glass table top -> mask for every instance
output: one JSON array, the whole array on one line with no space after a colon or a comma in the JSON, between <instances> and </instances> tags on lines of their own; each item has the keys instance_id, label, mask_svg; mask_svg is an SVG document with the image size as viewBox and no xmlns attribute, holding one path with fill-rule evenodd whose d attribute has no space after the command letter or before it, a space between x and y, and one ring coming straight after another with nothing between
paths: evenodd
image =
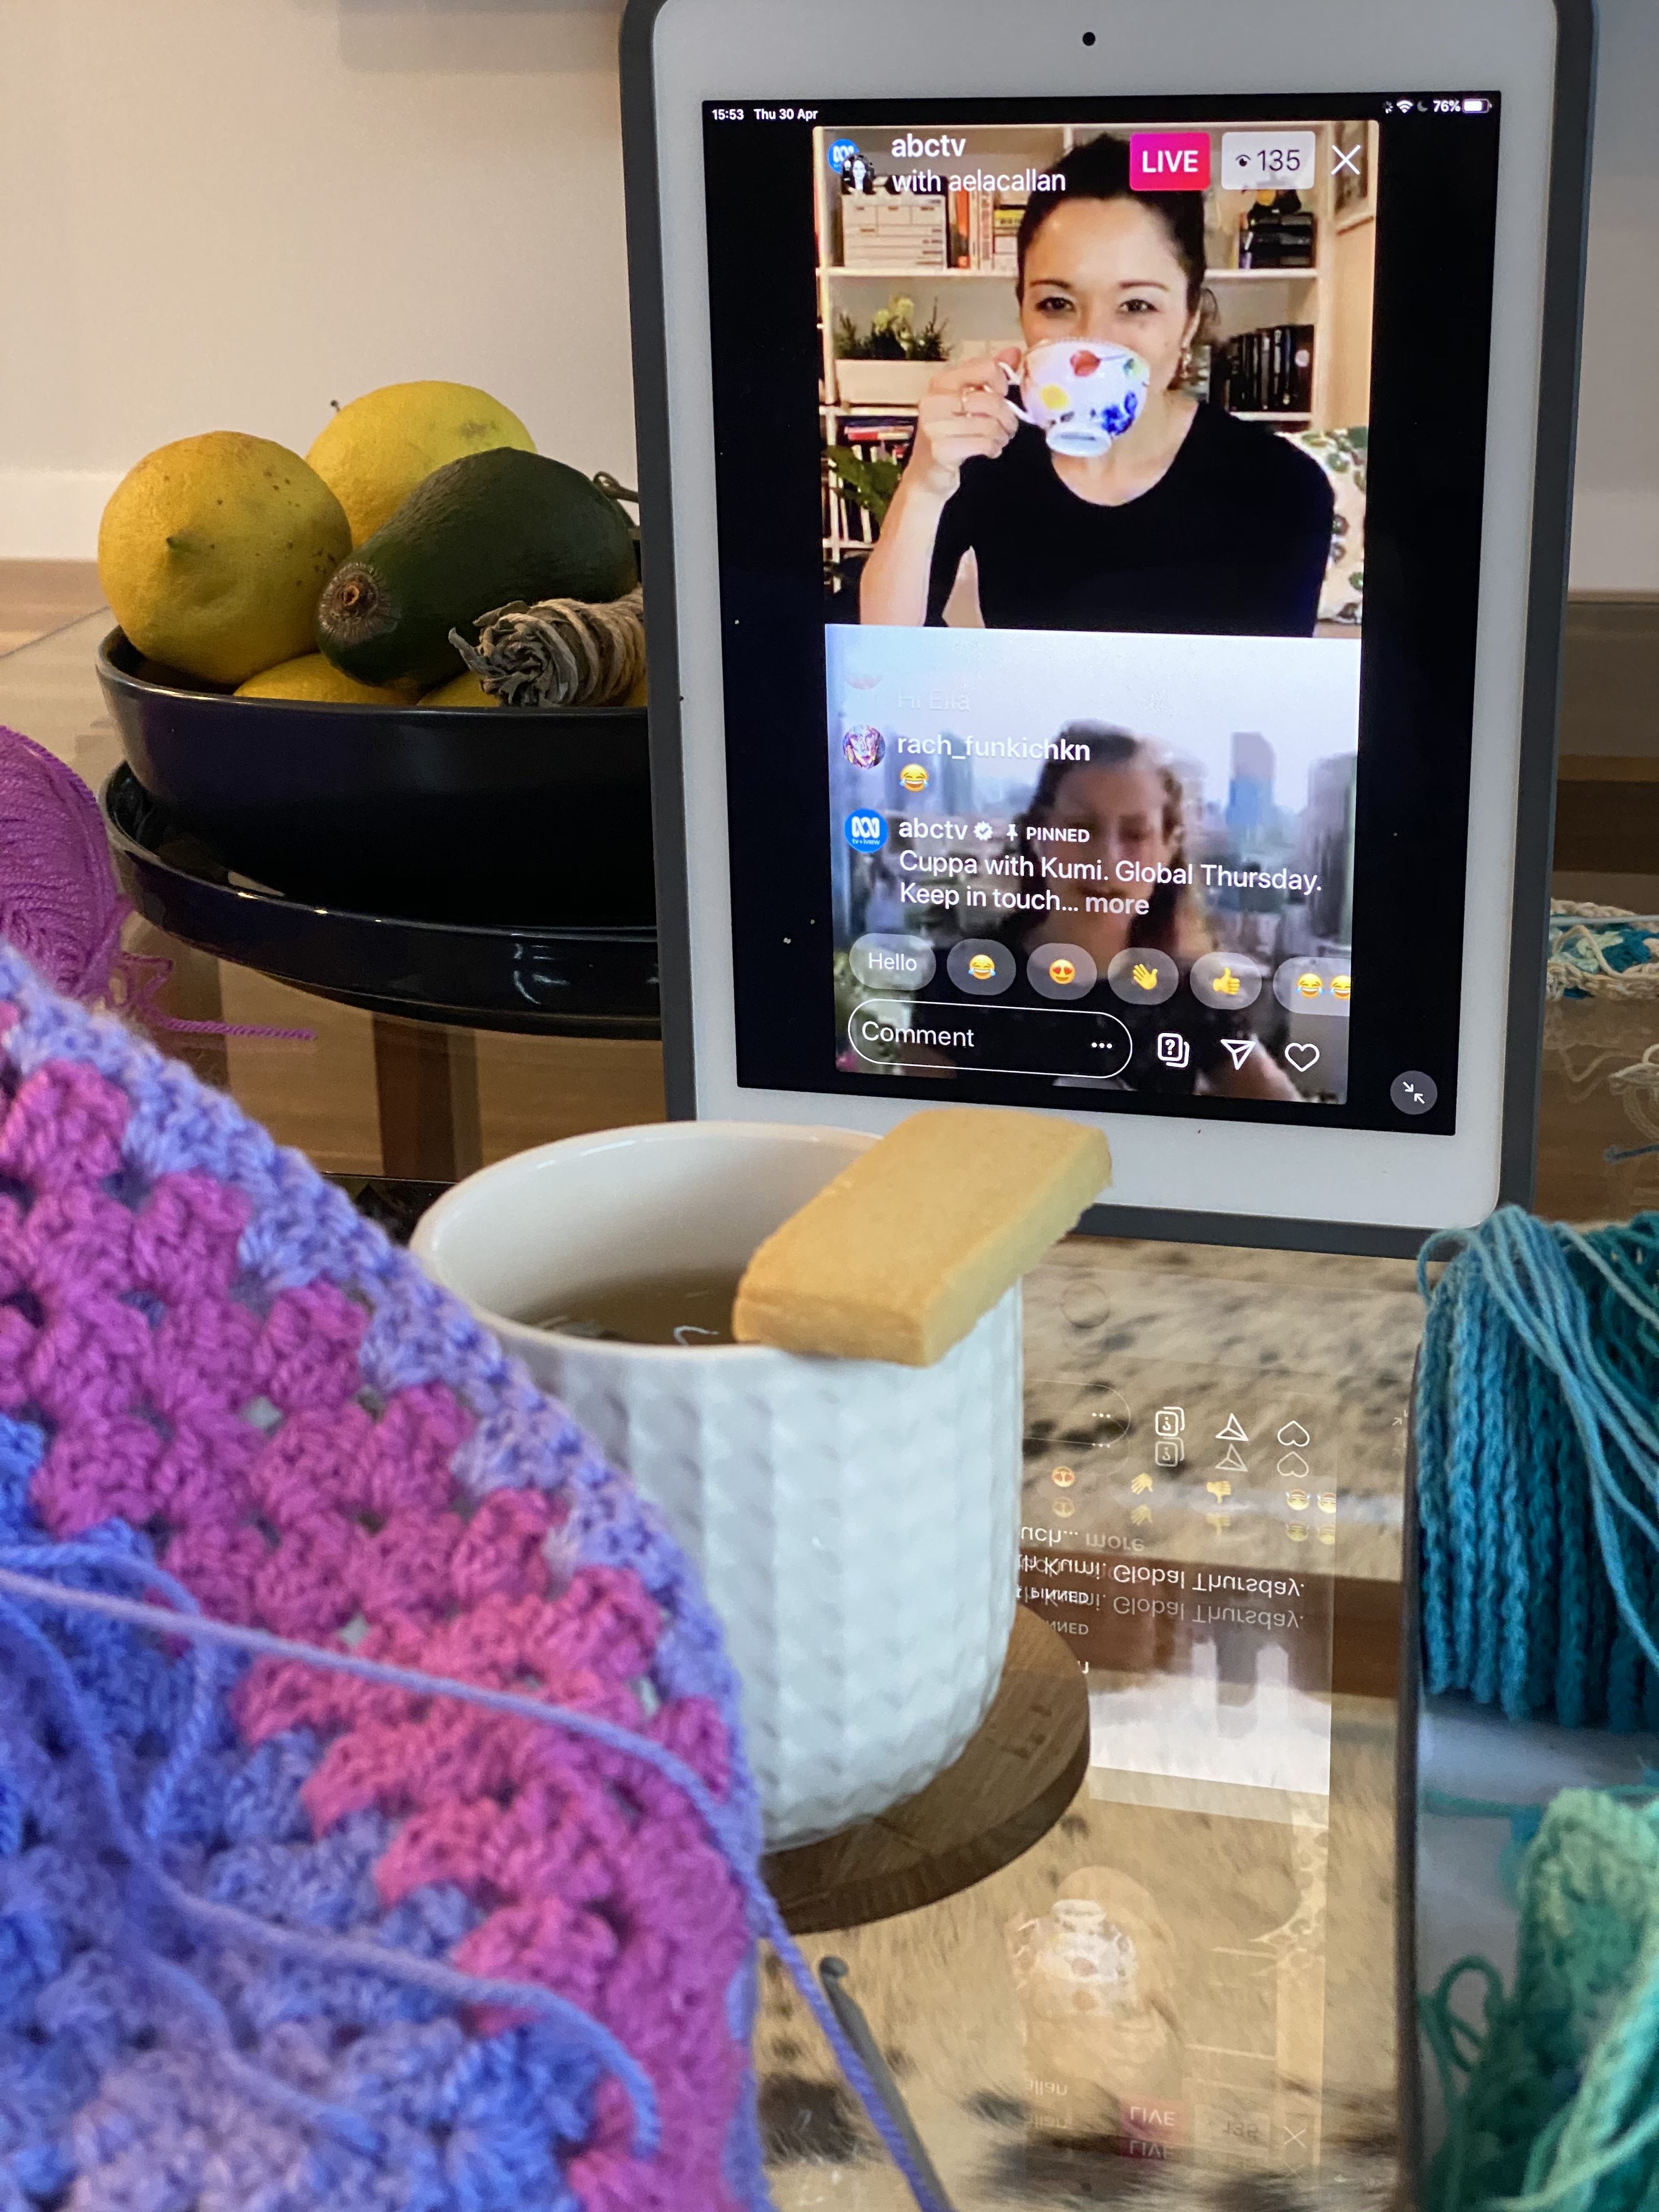
<instances>
[{"instance_id":1,"label":"glass table top","mask_svg":"<svg viewBox=\"0 0 1659 2212\"><path fill-rule=\"evenodd\" d=\"M1084 2204L1131 2191L1158 2204L1289 2206L1386 2201L1398 2147L1395 1817L1405 1417L1420 1313L1412 1266L1402 1261L1069 1239L1027 1280L1027 1423L1018 1590L1087 1673L1090 1761L1076 1795L1043 1838L997 1873L919 1911L802 1940L810 1960L837 1955L957 2209ZM659 1057L650 1043L519 1036L407 1022L319 1000L133 926L132 948L173 962L157 1005L180 1018L311 1030L312 1040L161 1038L328 1173L439 1185L532 1142L662 1115ZM1627 1214L1659 1199L1658 1003L1601 999L1551 1007L1543 1077L1539 1209L1577 1220ZM775 1961L769 1960L756 2049L763 2116L777 2204L886 2212L909 2202ZM93 677L92 651L107 618L94 617L0 659L0 720L48 744L95 787L119 757Z\"/></svg>"},{"instance_id":2,"label":"glass table top","mask_svg":"<svg viewBox=\"0 0 1659 2212\"><path fill-rule=\"evenodd\" d=\"M1251 2176L1325 2201L1340 2179L1358 2203L1390 2183L1395 2122L1394 1799L1404 1413L1419 1319L1408 1264L1071 1239L1027 1279L1027 1453L1019 1590L1087 1668L1091 1759L1075 1799L1045 1839L995 1875L921 1912L805 1942L810 1957L842 1956L956 2206L968 2208L1088 2203L1134 2185L1121 2160L1162 2168L1157 2203L1255 2203L1217 2192ZM822 2063L794 1993L772 1977L757 2046L779 2204L897 2208L908 2201L900 2179L866 2148L853 2105Z\"/></svg>"}]
</instances>

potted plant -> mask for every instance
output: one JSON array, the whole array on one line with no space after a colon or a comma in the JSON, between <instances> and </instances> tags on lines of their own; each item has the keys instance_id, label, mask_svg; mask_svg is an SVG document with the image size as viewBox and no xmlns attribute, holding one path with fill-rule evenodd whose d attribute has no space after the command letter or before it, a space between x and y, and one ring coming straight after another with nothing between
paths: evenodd
<instances>
[{"instance_id":1,"label":"potted plant","mask_svg":"<svg viewBox=\"0 0 1659 2212\"><path fill-rule=\"evenodd\" d=\"M835 340L837 396L842 403L889 405L918 404L938 367L948 358L947 326L939 320L936 301L926 323L919 329L914 325L915 301L897 293L873 316L869 331L862 332L845 311L837 317Z\"/></svg>"}]
</instances>

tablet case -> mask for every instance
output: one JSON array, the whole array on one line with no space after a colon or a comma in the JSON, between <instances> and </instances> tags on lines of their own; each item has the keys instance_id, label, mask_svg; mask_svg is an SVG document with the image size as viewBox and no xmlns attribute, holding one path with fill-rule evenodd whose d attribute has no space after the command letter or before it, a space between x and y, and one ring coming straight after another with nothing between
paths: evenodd
<instances>
[{"instance_id":1,"label":"tablet case","mask_svg":"<svg viewBox=\"0 0 1659 2212\"><path fill-rule=\"evenodd\" d=\"M1498 1202L1531 1203L1534 1184L1551 866L1554 832L1556 753L1571 520L1595 57L1595 0L1554 0L1558 32L1524 672ZM665 1097L670 1118L696 1118L692 971L681 728L653 47L656 19L672 0L627 0L620 33L621 87L644 586L649 616L650 738ZM1082 1233L1395 1256L1413 1255L1430 1230L1115 1206L1091 1208L1078 1225Z\"/></svg>"}]
</instances>

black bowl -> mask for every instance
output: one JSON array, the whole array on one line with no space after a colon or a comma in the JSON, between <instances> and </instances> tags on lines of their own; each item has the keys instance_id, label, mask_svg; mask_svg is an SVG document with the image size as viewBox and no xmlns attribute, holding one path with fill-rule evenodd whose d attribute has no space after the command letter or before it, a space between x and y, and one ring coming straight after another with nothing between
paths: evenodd
<instances>
[{"instance_id":1,"label":"black bowl","mask_svg":"<svg viewBox=\"0 0 1659 2212\"><path fill-rule=\"evenodd\" d=\"M97 672L127 760L140 785L234 871L299 901L457 923L649 925L655 917L646 710L368 707L239 698L147 675L142 657L118 628L100 646Z\"/></svg>"},{"instance_id":2,"label":"black bowl","mask_svg":"<svg viewBox=\"0 0 1659 2212\"><path fill-rule=\"evenodd\" d=\"M221 859L144 791L125 765L109 777L100 797L118 879L139 912L167 933L220 958L248 966L305 990L374 1012L476 1027L589 1037L653 1038L659 1035L656 937L650 926L487 925L350 912L307 903L234 880Z\"/></svg>"}]
</instances>

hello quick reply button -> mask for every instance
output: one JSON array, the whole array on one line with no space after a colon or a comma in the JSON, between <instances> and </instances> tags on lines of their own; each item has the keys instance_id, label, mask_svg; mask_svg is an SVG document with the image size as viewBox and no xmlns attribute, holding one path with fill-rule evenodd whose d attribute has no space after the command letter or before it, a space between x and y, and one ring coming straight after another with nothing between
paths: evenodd
<instances>
[{"instance_id":1,"label":"hello quick reply button","mask_svg":"<svg viewBox=\"0 0 1659 2212\"><path fill-rule=\"evenodd\" d=\"M924 939L897 933L872 933L859 937L849 948L848 960L857 980L865 986L893 989L920 989L932 981L936 969L936 954Z\"/></svg>"}]
</instances>

